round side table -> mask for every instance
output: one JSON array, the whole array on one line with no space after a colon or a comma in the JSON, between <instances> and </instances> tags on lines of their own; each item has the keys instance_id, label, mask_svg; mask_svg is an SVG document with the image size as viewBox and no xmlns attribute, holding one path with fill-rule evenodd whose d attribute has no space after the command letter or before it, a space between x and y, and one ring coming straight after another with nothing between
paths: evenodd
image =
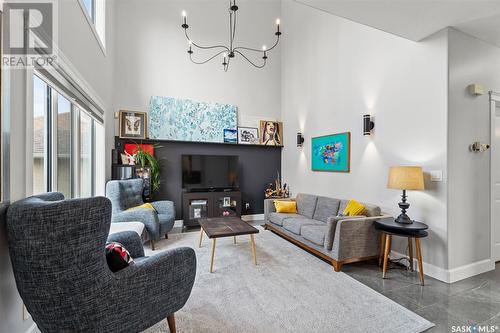
<instances>
[{"instance_id":1,"label":"round side table","mask_svg":"<svg viewBox=\"0 0 500 333\"><path fill-rule=\"evenodd\" d=\"M390 251L392 236L406 237L408 240L408 250L410 266L410 270L413 271L413 249L412 242L414 238L419 271L419 277L422 285L424 285L424 279L422 255L421 249L420 238L424 238L428 236L428 231L427 233L428 226L423 223L414 221L412 224L404 224L398 223L393 219L384 219L379 221L374 222L375 228L381 232L381 239L379 259L379 266L383 264L383 274L382 276L385 280L388 264L388 259Z\"/></svg>"}]
</instances>

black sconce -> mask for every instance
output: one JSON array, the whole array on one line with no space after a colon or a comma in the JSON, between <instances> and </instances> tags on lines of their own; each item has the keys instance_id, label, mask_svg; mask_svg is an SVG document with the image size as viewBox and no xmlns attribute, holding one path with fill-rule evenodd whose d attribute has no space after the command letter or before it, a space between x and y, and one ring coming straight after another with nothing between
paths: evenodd
<instances>
[{"instance_id":1,"label":"black sconce","mask_svg":"<svg viewBox=\"0 0 500 333\"><path fill-rule=\"evenodd\" d=\"M371 118L372 117L368 114L363 116L363 135L370 135L372 130L373 130L375 125Z\"/></svg>"},{"instance_id":2,"label":"black sconce","mask_svg":"<svg viewBox=\"0 0 500 333\"><path fill-rule=\"evenodd\" d=\"M304 142L304 138L301 132L298 132L297 135L297 147L302 147Z\"/></svg>"}]
</instances>

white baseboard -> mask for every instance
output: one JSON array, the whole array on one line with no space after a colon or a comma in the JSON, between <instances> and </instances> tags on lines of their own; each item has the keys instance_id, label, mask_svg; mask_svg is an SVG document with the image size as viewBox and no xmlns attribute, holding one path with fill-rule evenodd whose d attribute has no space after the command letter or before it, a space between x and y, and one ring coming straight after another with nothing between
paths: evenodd
<instances>
[{"instance_id":1,"label":"white baseboard","mask_svg":"<svg viewBox=\"0 0 500 333\"><path fill-rule=\"evenodd\" d=\"M247 221L253 221L260 220L264 220L264 214L255 214L251 215L242 215L242 220Z\"/></svg>"},{"instance_id":2,"label":"white baseboard","mask_svg":"<svg viewBox=\"0 0 500 333\"><path fill-rule=\"evenodd\" d=\"M424 274L434 278L441 281L448 283L450 283L448 280L448 274L447 270L431 264L424 262L423 261L423 266ZM407 256L395 251L391 251L391 257L394 259L407 258ZM418 271L418 263L416 259L414 257L414 261L413 266L416 271Z\"/></svg>"},{"instance_id":3,"label":"white baseboard","mask_svg":"<svg viewBox=\"0 0 500 333\"><path fill-rule=\"evenodd\" d=\"M452 269L446 269L424 262L423 263L423 269L425 274L438 280L448 283L453 283L479 274L495 269L495 265L493 261L489 259L488 259L465 265ZM397 259L407 257L395 251L391 251L391 257ZM414 267L418 272L418 264L416 259L414 257Z\"/></svg>"},{"instance_id":4,"label":"white baseboard","mask_svg":"<svg viewBox=\"0 0 500 333\"><path fill-rule=\"evenodd\" d=\"M500 244L496 244L494 247L493 252L493 259L496 261L500 261Z\"/></svg>"},{"instance_id":5,"label":"white baseboard","mask_svg":"<svg viewBox=\"0 0 500 333\"><path fill-rule=\"evenodd\" d=\"M450 283L456 282L462 280L466 278L490 271L495 269L495 262L489 259L487 259L465 265L449 270L449 277Z\"/></svg>"}]
</instances>

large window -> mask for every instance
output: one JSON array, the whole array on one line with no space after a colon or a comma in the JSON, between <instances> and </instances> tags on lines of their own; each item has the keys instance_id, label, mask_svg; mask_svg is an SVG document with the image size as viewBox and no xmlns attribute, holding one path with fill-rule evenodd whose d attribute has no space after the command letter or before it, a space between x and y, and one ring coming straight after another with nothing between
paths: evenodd
<instances>
[{"instance_id":1,"label":"large window","mask_svg":"<svg viewBox=\"0 0 500 333\"><path fill-rule=\"evenodd\" d=\"M47 139L48 130L47 129L49 121L48 112L48 107L50 103L49 94L49 89L46 83L36 76L34 76L33 89L33 173L33 194L37 194L45 192L48 187L47 166L48 162Z\"/></svg>"},{"instance_id":2,"label":"large window","mask_svg":"<svg viewBox=\"0 0 500 333\"><path fill-rule=\"evenodd\" d=\"M34 74L33 79L33 170L32 174L33 194L37 194L50 191L60 191L68 198L73 197L87 197L102 193L101 189L103 185L95 183L98 181L104 183L104 137L102 124L81 106L39 76ZM96 150L95 146L102 147Z\"/></svg>"},{"instance_id":3,"label":"large window","mask_svg":"<svg viewBox=\"0 0 500 333\"><path fill-rule=\"evenodd\" d=\"M72 193L71 189L72 187L71 177L72 173L71 163L72 141L72 106L69 100L61 95L57 95L57 153L56 165L57 173L57 190L65 195L65 197L71 197Z\"/></svg>"},{"instance_id":4,"label":"large window","mask_svg":"<svg viewBox=\"0 0 500 333\"><path fill-rule=\"evenodd\" d=\"M87 14L92 22L93 23L95 24L95 0L82 0L84 8L85 9Z\"/></svg>"},{"instance_id":5,"label":"large window","mask_svg":"<svg viewBox=\"0 0 500 333\"><path fill-rule=\"evenodd\" d=\"M78 0L85 16L101 48L105 53L105 0Z\"/></svg>"}]
</instances>

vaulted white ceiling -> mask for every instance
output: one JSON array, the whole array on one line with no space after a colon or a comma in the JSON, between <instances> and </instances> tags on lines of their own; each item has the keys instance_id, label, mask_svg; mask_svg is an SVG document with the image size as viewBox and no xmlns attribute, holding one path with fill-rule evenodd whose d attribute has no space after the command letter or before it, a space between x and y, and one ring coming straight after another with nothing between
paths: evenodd
<instances>
[{"instance_id":1,"label":"vaulted white ceiling","mask_svg":"<svg viewBox=\"0 0 500 333\"><path fill-rule=\"evenodd\" d=\"M347 19L366 25L415 41L419 41L446 27L452 27L500 47L500 0L294 0L304 4Z\"/></svg>"}]
</instances>

